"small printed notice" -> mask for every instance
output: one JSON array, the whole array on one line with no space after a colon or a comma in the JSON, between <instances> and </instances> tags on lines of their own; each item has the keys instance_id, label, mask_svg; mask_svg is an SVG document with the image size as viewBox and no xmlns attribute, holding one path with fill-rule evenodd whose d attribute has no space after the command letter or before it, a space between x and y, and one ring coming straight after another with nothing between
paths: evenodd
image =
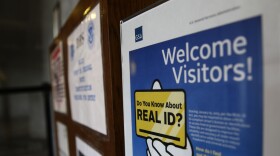
<instances>
[{"instance_id":1,"label":"small printed notice","mask_svg":"<svg viewBox=\"0 0 280 156\"><path fill-rule=\"evenodd\" d=\"M76 144L77 154L75 155L80 156L102 156L101 154L91 147L86 143L78 137L76 137Z\"/></svg>"},{"instance_id":2,"label":"small printed notice","mask_svg":"<svg viewBox=\"0 0 280 156\"><path fill-rule=\"evenodd\" d=\"M98 3L93 9L85 18L80 24L72 33L68 38L68 60L69 66L68 70L70 96L71 112L73 120L81 124L99 132L103 134L107 134L105 108L104 92L103 71L102 51L101 40L100 15L100 7Z\"/></svg>"},{"instance_id":3,"label":"small printed notice","mask_svg":"<svg viewBox=\"0 0 280 156\"><path fill-rule=\"evenodd\" d=\"M58 150L59 156L69 156L69 148L68 135L68 131L66 125L63 124L59 122L56 123L57 129L58 145Z\"/></svg>"},{"instance_id":4,"label":"small printed notice","mask_svg":"<svg viewBox=\"0 0 280 156\"><path fill-rule=\"evenodd\" d=\"M50 62L51 70L51 78L52 90L53 100L54 110L61 113L67 113L66 98L65 93L65 89L64 70L63 51L62 46L62 42L59 42L59 43L56 48L55 48L51 54Z\"/></svg>"}]
</instances>

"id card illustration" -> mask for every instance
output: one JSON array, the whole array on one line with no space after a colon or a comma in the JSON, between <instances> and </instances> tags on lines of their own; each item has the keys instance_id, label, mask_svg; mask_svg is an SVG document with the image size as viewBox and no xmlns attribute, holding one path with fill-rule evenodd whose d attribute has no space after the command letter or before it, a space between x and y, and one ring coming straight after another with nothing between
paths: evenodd
<instances>
[{"instance_id":1,"label":"id card illustration","mask_svg":"<svg viewBox=\"0 0 280 156\"><path fill-rule=\"evenodd\" d=\"M131 103L133 156L220 156L225 155L230 156L234 156L238 155L243 156L251 155L258 156L262 156L262 104L263 99L262 90L262 47L261 24L261 16L257 16L206 30L192 34L187 34L184 36L134 50L129 52L130 65Z\"/></svg>"}]
</instances>

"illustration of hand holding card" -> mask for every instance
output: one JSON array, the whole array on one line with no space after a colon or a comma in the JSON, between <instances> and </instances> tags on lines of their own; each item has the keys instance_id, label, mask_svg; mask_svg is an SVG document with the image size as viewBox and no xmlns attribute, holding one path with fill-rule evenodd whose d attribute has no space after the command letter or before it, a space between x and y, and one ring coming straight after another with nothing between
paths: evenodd
<instances>
[{"instance_id":1,"label":"illustration of hand holding card","mask_svg":"<svg viewBox=\"0 0 280 156\"><path fill-rule=\"evenodd\" d=\"M160 82L157 80L153 82L152 90L139 90L135 91L135 98L136 132L137 136L141 137L146 138L147 146L147 156L178 156L182 155L187 156L193 156L193 150L190 141L187 136L186 129L186 95L184 90L166 90L162 89Z\"/></svg>"}]
</instances>

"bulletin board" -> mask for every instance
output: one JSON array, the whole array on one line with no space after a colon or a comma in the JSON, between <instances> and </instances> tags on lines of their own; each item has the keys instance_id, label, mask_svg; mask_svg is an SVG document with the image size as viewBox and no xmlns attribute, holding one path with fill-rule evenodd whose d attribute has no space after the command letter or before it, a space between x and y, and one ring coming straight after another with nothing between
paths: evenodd
<instances>
[{"instance_id":1,"label":"bulletin board","mask_svg":"<svg viewBox=\"0 0 280 156\"><path fill-rule=\"evenodd\" d=\"M59 109L53 108L54 121L53 122L55 135L56 153L59 156L119 156L124 155L123 106L122 101L121 57L120 42L120 28L119 21L139 11L155 2L155 0L138 0L134 1L126 0L93 0L79 1L66 22L60 29L57 37L55 37L50 47L50 55L60 47L61 52L65 90L65 107ZM57 70L57 68L52 68L51 73ZM55 92L54 99L57 95Z\"/></svg>"}]
</instances>

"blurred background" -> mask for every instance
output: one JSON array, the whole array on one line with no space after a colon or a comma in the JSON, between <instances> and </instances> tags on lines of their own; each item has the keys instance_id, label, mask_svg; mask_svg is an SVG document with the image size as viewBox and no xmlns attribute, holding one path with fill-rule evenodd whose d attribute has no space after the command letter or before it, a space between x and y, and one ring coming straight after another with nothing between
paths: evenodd
<instances>
[{"instance_id":1,"label":"blurred background","mask_svg":"<svg viewBox=\"0 0 280 156\"><path fill-rule=\"evenodd\" d=\"M49 46L53 38L53 14L55 7L60 6L60 12L59 17L61 22L59 26L64 24L73 9L79 0L6 0L1 2L0 9L0 99L0 156L34 156L43 156L49 154L48 139L48 124L46 116L50 115L47 106L50 102L49 92L50 90L49 85L50 81L49 72Z\"/></svg>"}]
</instances>

